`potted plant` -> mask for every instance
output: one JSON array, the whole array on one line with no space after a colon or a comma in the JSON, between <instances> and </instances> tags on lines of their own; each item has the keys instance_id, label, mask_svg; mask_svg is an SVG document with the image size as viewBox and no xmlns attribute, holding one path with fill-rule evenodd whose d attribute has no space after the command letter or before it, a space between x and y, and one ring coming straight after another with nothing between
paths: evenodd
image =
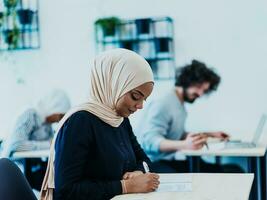
<instances>
[{"instance_id":1,"label":"potted plant","mask_svg":"<svg viewBox=\"0 0 267 200\"><path fill-rule=\"evenodd\" d=\"M130 50L134 50L134 42L129 40L130 41L121 41L120 46L122 48L129 49Z\"/></svg>"},{"instance_id":2,"label":"potted plant","mask_svg":"<svg viewBox=\"0 0 267 200\"><path fill-rule=\"evenodd\" d=\"M115 17L110 17L106 18L102 18L98 19L95 23L95 25L101 27L101 28L103 32L104 37L107 36L113 36L115 35L116 27L121 21L119 18Z\"/></svg>"},{"instance_id":3,"label":"potted plant","mask_svg":"<svg viewBox=\"0 0 267 200\"><path fill-rule=\"evenodd\" d=\"M20 23L23 25L31 24L32 23L33 15L34 12L32 10L28 9L20 9L16 11L18 12L17 13L19 18Z\"/></svg>"},{"instance_id":4,"label":"potted plant","mask_svg":"<svg viewBox=\"0 0 267 200\"><path fill-rule=\"evenodd\" d=\"M146 18L142 19L136 19L135 22L137 30L137 34L149 34L150 30L150 25L152 21L151 18Z\"/></svg>"},{"instance_id":5,"label":"potted plant","mask_svg":"<svg viewBox=\"0 0 267 200\"><path fill-rule=\"evenodd\" d=\"M5 7L9 8L7 9L14 8L17 4L18 0L4 0L4 3Z\"/></svg>"},{"instance_id":6,"label":"potted plant","mask_svg":"<svg viewBox=\"0 0 267 200\"><path fill-rule=\"evenodd\" d=\"M4 33L5 37L5 41L8 45L8 49L13 49L17 48L19 39L19 34L20 36L19 30L16 26L14 29L5 30Z\"/></svg>"}]
</instances>

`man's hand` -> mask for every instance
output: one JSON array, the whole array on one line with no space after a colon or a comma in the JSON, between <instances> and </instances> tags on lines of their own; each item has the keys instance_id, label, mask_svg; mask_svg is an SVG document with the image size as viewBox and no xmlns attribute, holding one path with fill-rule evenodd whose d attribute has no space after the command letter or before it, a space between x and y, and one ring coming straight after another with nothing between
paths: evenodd
<instances>
[{"instance_id":1,"label":"man's hand","mask_svg":"<svg viewBox=\"0 0 267 200\"><path fill-rule=\"evenodd\" d=\"M184 141L185 145L184 149L197 150L202 148L204 144L206 144L208 136L204 134L200 134L188 133Z\"/></svg>"},{"instance_id":2,"label":"man's hand","mask_svg":"<svg viewBox=\"0 0 267 200\"><path fill-rule=\"evenodd\" d=\"M134 171L132 172L126 172L123 176L123 180L131 179L132 178L140 175L144 173L141 171Z\"/></svg>"},{"instance_id":3,"label":"man's hand","mask_svg":"<svg viewBox=\"0 0 267 200\"><path fill-rule=\"evenodd\" d=\"M227 134L223 132L219 131L217 132L212 132L202 133L204 134L208 136L208 137L217 138L223 141L225 140L229 140L230 136Z\"/></svg>"}]
</instances>

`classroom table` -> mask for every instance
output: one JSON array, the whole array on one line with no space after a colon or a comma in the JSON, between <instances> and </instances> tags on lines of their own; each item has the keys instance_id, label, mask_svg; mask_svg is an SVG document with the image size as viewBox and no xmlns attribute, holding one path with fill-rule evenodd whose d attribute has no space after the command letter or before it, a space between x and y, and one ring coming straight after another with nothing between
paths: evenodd
<instances>
[{"instance_id":1,"label":"classroom table","mask_svg":"<svg viewBox=\"0 0 267 200\"><path fill-rule=\"evenodd\" d=\"M111 200L175 200L173 199L182 200L248 200L254 175L252 174L227 174L219 173L221 174L211 173L189 173L185 174L174 174L179 178L183 178L186 176L192 176L192 191L162 192L155 192L139 194L130 194L118 195Z\"/></svg>"},{"instance_id":2,"label":"classroom table","mask_svg":"<svg viewBox=\"0 0 267 200\"><path fill-rule=\"evenodd\" d=\"M50 152L50 150L48 149L46 150L42 150L28 151L24 151L14 152L12 156L12 159L16 160L21 159L19 160L23 160L24 169L24 173L26 178L30 178L29 177L31 173L31 170L30 159L39 158L45 159L47 160L49 156Z\"/></svg>"},{"instance_id":3,"label":"classroom table","mask_svg":"<svg viewBox=\"0 0 267 200\"><path fill-rule=\"evenodd\" d=\"M48 158L49 156L50 151L48 148L47 150L43 150L29 151L24 151L14 152L12 158L16 159L27 158Z\"/></svg>"},{"instance_id":4,"label":"classroom table","mask_svg":"<svg viewBox=\"0 0 267 200\"><path fill-rule=\"evenodd\" d=\"M260 144L254 148L239 148L217 149L210 148L210 149L205 148L198 150L185 150L178 152L187 156L189 161L190 172L199 172L199 165L201 156L215 156L218 161L222 156L233 157L247 157L248 171L249 173L253 173L255 176L250 197L251 200L266 200L266 144Z\"/></svg>"}]
</instances>

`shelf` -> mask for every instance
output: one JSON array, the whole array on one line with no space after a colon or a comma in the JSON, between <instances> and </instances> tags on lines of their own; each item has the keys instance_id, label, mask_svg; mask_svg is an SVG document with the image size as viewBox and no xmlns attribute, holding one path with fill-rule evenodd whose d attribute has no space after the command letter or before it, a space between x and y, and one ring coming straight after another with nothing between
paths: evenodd
<instances>
[{"instance_id":1,"label":"shelf","mask_svg":"<svg viewBox=\"0 0 267 200\"><path fill-rule=\"evenodd\" d=\"M151 67L154 74L155 79L160 80L168 80L173 79L174 75L175 64L174 57L174 41L173 37L174 33L173 28L173 20L169 17L155 17L151 18L123 20L113 26L113 30L106 30L111 26L105 28L100 25L95 24L96 45L98 52L114 48L125 48L136 52L145 58L149 63ZM118 18L114 17L103 19L106 20L116 19L118 22ZM105 25L109 23L105 21ZM104 35L109 32L109 35ZM109 24L113 23L114 21Z\"/></svg>"},{"instance_id":2,"label":"shelf","mask_svg":"<svg viewBox=\"0 0 267 200\"><path fill-rule=\"evenodd\" d=\"M3 50L14 51L12 52L16 51L29 50L35 50L40 48L40 46L36 47L26 47L20 48L18 47L14 49L1 49Z\"/></svg>"},{"instance_id":3,"label":"shelf","mask_svg":"<svg viewBox=\"0 0 267 200\"><path fill-rule=\"evenodd\" d=\"M173 23L173 22L172 18L168 17L154 17L152 18L142 18L145 19L151 19L151 23L164 22L168 22ZM132 19L130 20L124 20L120 23L117 25L119 26L127 24L135 24L136 22L136 20L143 20L141 19Z\"/></svg>"},{"instance_id":4,"label":"shelf","mask_svg":"<svg viewBox=\"0 0 267 200\"><path fill-rule=\"evenodd\" d=\"M11 2L8 8L7 5L8 0L6 0L4 4L3 10L0 15L2 17L0 27L0 51L21 50L40 49L39 26L39 18L38 14L39 6L39 0L19 0Z\"/></svg>"},{"instance_id":5,"label":"shelf","mask_svg":"<svg viewBox=\"0 0 267 200\"><path fill-rule=\"evenodd\" d=\"M107 41L103 40L97 41L99 43L108 44L117 43L126 42L130 42L134 43L143 42L148 41L146 42L152 41L152 42L156 40L154 39L166 39L170 41L171 41L174 39L170 37L155 37L153 38L135 38L121 39L117 38L119 39L107 39Z\"/></svg>"},{"instance_id":6,"label":"shelf","mask_svg":"<svg viewBox=\"0 0 267 200\"><path fill-rule=\"evenodd\" d=\"M159 57L155 58L144 58L147 60L153 62L161 61L166 60L174 60L174 58L172 57L164 57L160 58L162 57Z\"/></svg>"},{"instance_id":7,"label":"shelf","mask_svg":"<svg viewBox=\"0 0 267 200\"><path fill-rule=\"evenodd\" d=\"M21 28L17 30L21 33L30 32L39 32L39 29L37 28L29 29L31 28ZM1 31L2 33L8 31L13 29L2 29Z\"/></svg>"}]
</instances>

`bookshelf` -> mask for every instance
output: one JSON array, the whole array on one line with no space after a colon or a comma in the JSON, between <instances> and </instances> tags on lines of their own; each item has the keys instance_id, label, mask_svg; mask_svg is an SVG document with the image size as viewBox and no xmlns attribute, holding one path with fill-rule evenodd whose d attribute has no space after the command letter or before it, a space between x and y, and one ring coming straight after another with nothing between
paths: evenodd
<instances>
[{"instance_id":1,"label":"bookshelf","mask_svg":"<svg viewBox=\"0 0 267 200\"><path fill-rule=\"evenodd\" d=\"M39 26L38 11L39 9L38 0L1 0L0 5L0 51L11 50L19 50L36 49L40 48Z\"/></svg>"},{"instance_id":2,"label":"bookshelf","mask_svg":"<svg viewBox=\"0 0 267 200\"><path fill-rule=\"evenodd\" d=\"M99 52L114 48L125 48L136 52L144 57L149 63L153 71L155 79L162 80L168 80L174 78L175 71L174 38L174 31L173 20L169 17L164 17L146 18L125 20L121 20L112 16L111 18L103 18L106 20L105 23L97 23L100 21L96 21L95 25L96 47L98 52ZM108 20L112 20L109 23Z\"/></svg>"}]
</instances>

